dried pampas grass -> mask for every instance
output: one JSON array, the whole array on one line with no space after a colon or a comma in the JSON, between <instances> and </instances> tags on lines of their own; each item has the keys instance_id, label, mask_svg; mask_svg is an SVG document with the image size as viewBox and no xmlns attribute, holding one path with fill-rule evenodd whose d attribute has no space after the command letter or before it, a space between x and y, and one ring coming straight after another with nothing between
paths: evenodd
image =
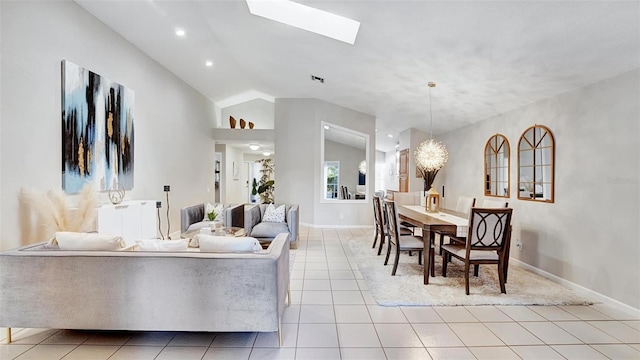
<instances>
[{"instance_id":1,"label":"dried pampas grass","mask_svg":"<svg viewBox=\"0 0 640 360\"><path fill-rule=\"evenodd\" d=\"M51 190L45 193L26 188L22 188L19 196L21 201L28 207L29 211L35 214L36 223L39 228L38 233L48 239L53 236L56 231L82 232L91 231L96 217L95 209L98 205L97 193L95 192L93 184L87 183L80 192L78 204L77 208L70 209L67 195L62 190Z\"/></svg>"}]
</instances>

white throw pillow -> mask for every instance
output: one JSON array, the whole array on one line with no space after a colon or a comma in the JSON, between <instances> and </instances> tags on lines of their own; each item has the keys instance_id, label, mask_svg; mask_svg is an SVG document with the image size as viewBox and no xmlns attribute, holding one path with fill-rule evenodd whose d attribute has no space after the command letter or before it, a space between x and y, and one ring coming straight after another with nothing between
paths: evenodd
<instances>
[{"instance_id":1,"label":"white throw pillow","mask_svg":"<svg viewBox=\"0 0 640 360\"><path fill-rule=\"evenodd\" d=\"M219 204L215 205L210 203L205 203L205 208L203 221L210 221L208 215L212 211L216 213L217 215L215 219L215 221L220 221L224 224L224 206L223 204Z\"/></svg>"},{"instance_id":2,"label":"white throw pillow","mask_svg":"<svg viewBox=\"0 0 640 360\"><path fill-rule=\"evenodd\" d=\"M136 242L140 251L182 251L187 250L188 244L188 239L170 240L148 239L146 240L140 240Z\"/></svg>"},{"instance_id":3,"label":"white throw pillow","mask_svg":"<svg viewBox=\"0 0 640 360\"><path fill-rule=\"evenodd\" d=\"M218 236L206 235L202 234L198 234L193 238L199 243L200 251L207 252L254 252L261 251L262 247L257 239L250 237L240 237Z\"/></svg>"},{"instance_id":4,"label":"white throw pillow","mask_svg":"<svg viewBox=\"0 0 640 360\"><path fill-rule=\"evenodd\" d=\"M121 236L93 233L63 232L56 232L54 238L49 243L53 245L57 244L61 250L120 250L125 248L125 243Z\"/></svg>"},{"instance_id":5,"label":"white throw pillow","mask_svg":"<svg viewBox=\"0 0 640 360\"><path fill-rule=\"evenodd\" d=\"M276 208L273 204L269 204L266 209L264 215L262 219L263 222L268 222L285 223L285 205L281 205Z\"/></svg>"}]
</instances>

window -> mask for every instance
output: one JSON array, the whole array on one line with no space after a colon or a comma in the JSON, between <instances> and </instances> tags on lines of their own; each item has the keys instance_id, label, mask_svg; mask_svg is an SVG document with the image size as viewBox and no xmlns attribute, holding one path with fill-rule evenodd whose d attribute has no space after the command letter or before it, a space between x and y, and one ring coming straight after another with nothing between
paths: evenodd
<instances>
[{"instance_id":1,"label":"window","mask_svg":"<svg viewBox=\"0 0 640 360\"><path fill-rule=\"evenodd\" d=\"M324 165L324 174L326 193L326 199L339 199L339 194L338 190L339 184L339 179L340 161L327 161Z\"/></svg>"}]
</instances>

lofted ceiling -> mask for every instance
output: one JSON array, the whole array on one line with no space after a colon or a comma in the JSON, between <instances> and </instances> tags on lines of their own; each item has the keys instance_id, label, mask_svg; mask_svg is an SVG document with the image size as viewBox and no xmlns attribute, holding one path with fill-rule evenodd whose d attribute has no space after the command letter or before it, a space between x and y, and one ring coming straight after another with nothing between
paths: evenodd
<instances>
[{"instance_id":1,"label":"lofted ceiling","mask_svg":"<svg viewBox=\"0 0 640 360\"><path fill-rule=\"evenodd\" d=\"M636 1L412 1L397 0L377 1L301 1L297 2L359 21L361 25L354 46L250 14L245 0L213 1L120 1L76 0L78 4L211 100L221 105L237 95L251 92L279 98L316 98L375 116L377 129L376 142L378 150L389 151L393 148L401 131L411 127L429 133L428 80L438 84L432 91L433 107L433 134L437 135L640 67L640 3ZM324 84L310 80L311 74L324 78ZM184 28L186 35L179 38L175 33L176 28ZM206 59L215 62L212 67L205 67Z\"/></svg>"}]
</instances>

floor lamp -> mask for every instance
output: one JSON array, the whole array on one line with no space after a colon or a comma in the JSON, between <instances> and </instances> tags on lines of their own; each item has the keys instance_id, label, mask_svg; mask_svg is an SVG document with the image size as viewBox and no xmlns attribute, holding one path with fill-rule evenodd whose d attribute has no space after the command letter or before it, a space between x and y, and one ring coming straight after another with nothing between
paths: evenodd
<instances>
[{"instance_id":1,"label":"floor lamp","mask_svg":"<svg viewBox=\"0 0 640 360\"><path fill-rule=\"evenodd\" d=\"M164 185L164 191L166 195L167 209L167 221L168 225L167 234L167 239L171 240L170 233L170 218L169 214L170 210L169 199L170 185Z\"/></svg>"},{"instance_id":2,"label":"floor lamp","mask_svg":"<svg viewBox=\"0 0 640 360\"><path fill-rule=\"evenodd\" d=\"M158 220L158 231L162 240L164 240L164 235L162 234L161 225L160 211L161 205L161 201L156 201L157 214Z\"/></svg>"}]
</instances>

